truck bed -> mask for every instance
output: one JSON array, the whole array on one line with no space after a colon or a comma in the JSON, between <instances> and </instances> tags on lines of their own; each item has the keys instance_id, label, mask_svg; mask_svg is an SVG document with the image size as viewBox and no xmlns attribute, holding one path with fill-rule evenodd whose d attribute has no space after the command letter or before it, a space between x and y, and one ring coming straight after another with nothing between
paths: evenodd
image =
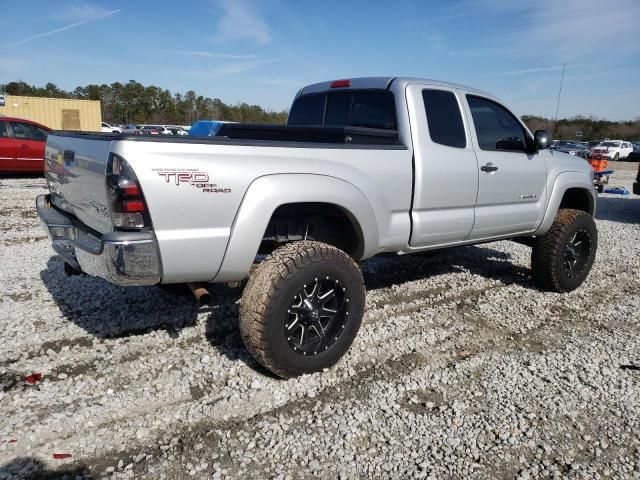
<instances>
[{"instance_id":1,"label":"truck bed","mask_svg":"<svg viewBox=\"0 0 640 480\"><path fill-rule=\"evenodd\" d=\"M216 137L202 137L158 135L139 135L128 133L106 133L71 131L53 131L53 135L99 140L125 140L182 143L224 143L238 145L264 145L301 147L316 144L332 145L336 147L344 147L351 145L360 147L367 146L390 146L403 147L399 142L399 131L357 127L294 126L284 125L240 124L225 124Z\"/></svg>"}]
</instances>

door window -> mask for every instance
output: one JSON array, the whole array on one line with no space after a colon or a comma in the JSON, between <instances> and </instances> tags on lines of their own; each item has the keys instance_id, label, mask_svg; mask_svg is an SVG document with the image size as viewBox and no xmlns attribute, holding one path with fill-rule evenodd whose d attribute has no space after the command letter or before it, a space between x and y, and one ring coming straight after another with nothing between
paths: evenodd
<instances>
[{"instance_id":1,"label":"door window","mask_svg":"<svg viewBox=\"0 0 640 480\"><path fill-rule=\"evenodd\" d=\"M503 107L492 101L481 97L470 95L466 95L472 116L479 146L482 150L499 151L526 151L527 137L523 128L513 115Z\"/></svg>"},{"instance_id":2,"label":"door window","mask_svg":"<svg viewBox=\"0 0 640 480\"><path fill-rule=\"evenodd\" d=\"M8 126L7 122L0 122L0 138L10 138L9 129L8 131Z\"/></svg>"},{"instance_id":3,"label":"door window","mask_svg":"<svg viewBox=\"0 0 640 480\"><path fill-rule=\"evenodd\" d=\"M466 138L464 126L459 106L455 95L449 91L425 89L422 93L427 119L430 137L433 142L447 146L461 148L466 148Z\"/></svg>"},{"instance_id":4,"label":"door window","mask_svg":"<svg viewBox=\"0 0 640 480\"><path fill-rule=\"evenodd\" d=\"M47 135L47 131L34 125L26 123L18 122L11 122L11 126L13 130L14 135L16 139L25 140L42 141L46 141Z\"/></svg>"}]
</instances>

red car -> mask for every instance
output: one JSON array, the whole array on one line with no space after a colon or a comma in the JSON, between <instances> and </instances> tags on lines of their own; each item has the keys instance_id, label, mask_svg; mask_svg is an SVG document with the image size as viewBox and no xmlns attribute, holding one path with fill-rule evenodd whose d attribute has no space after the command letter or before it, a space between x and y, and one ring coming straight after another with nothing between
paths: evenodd
<instances>
[{"instance_id":1,"label":"red car","mask_svg":"<svg viewBox=\"0 0 640 480\"><path fill-rule=\"evenodd\" d=\"M0 116L0 173L44 172L44 157L46 141L48 133L52 129L29 120Z\"/></svg>"}]
</instances>

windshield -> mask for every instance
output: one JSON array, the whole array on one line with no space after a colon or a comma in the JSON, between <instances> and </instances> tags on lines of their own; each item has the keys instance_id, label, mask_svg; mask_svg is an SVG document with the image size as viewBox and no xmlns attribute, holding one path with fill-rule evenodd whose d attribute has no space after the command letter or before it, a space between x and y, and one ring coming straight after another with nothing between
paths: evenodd
<instances>
[{"instance_id":1,"label":"windshield","mask_svg":"<svg viewBox=\"0 0 640 480\"><path fill-rule=\"evenodd\" d=\"M373 90L324 92L317 94L304 95L295 100L291 108L287 123L288 125L343 126L353 126L393 130L397 129L395 102L393 94L386 90L377 90Z\"/></svg>"},{"instance_id":2,"label":"windshield","mask_svg":"<svg viewBox=\"0 0 640 480\"><path fill-rule=\"evenodd\" d=\"M617 142L603 142L598 146L609 147L619 147L621 143Z\"/></svg>"}]
</instances>

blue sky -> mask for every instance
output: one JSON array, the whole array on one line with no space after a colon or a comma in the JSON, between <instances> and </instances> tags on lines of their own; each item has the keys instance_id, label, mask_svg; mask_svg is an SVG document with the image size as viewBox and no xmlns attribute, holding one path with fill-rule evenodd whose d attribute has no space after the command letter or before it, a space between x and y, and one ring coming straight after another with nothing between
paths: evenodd
<instances>
[{"instance_id":1,"label":"blue sky","mask_svg":"<svg viewBox=\"0 0 640 480\"><path fill-rule=\"evenodd\" d=\"M531 1L501 0L421 1L397 0L393 2L361 1L258 0L162 1L37 1L4 3L0 20L0 83L19 79L42 86L50 81L67 90L83 84L135 80L181 92L192 89L201 94L232 103L243 101L278 110L287 107L297 90L305 84L330 79L380 75L416 76L456 82L487 90L511 105L518 114L554 115L563 62L567 63L559 116L590 115L614 120L640 118L640 0L545 0Z\"/></svg>"}]
</instances>

